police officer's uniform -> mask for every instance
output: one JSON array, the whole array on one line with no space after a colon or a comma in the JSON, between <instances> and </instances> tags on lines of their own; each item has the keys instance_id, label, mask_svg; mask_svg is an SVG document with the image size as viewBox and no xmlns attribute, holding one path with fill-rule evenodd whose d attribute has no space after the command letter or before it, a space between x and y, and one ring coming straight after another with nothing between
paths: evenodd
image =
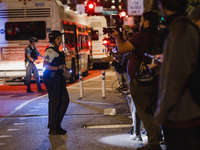
<instances>
[{"instance_id":1,"label":"police officer's uniform","mask_svg":"<svg viewBox=\"0 0 200 150\"><path fill-rule=\"evenodd\" d=\"M64 76L62 75L63 71L62 69L56 70L48 70L46 68L43 74L43 80L48 92L49 100L49 122L48 127L50 128L50 132L52 130L58 130L60 127L61 129L61 123L69 104L69 97L68 92L66 88L66 82ZM49 62L49 65L54 66L59 66L63 64L65 64L65 57L64 52L61 52L52 45L50 47L45 50L44 58L44 62L45 61Z\"/></svg>"},{"instance_id":2,"label":"police officer's uniform","mask_svg":"<svg viewBox=\"0 0 200 150\"><path fill-rule=\"evenodd\" d=\"M32 72L37 85L38 91L43 91L40 84L40 80L38 72L38 70L33 62L28 59L27 54L31 54L29 55L35 60L39 59L38 58L38 55L41 56L37 49L34 47L33 49L31 46L27 46L25 50L25 60L26 74L26 78L27 92L30 91L31 91L30 85L31 81L31 76Z\"/></svg>"}]
</instances>

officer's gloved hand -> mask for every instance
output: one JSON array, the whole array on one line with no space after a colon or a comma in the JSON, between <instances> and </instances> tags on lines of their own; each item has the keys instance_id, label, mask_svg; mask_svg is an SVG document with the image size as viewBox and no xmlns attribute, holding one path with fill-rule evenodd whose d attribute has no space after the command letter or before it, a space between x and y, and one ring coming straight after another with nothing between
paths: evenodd
<instances>
[{"instance_id":1,"label":"officer's gloved hand","mask_svg":"<svg viewBox=\"0 0 200 150\"><path fill-rule=\"evenodd\" d=\"M65 64L63 64L59 66L58 68L60 71L60 69L64 70L65 68Z\"/></svg>"},{"instance_id":2,"label":"officer's gloved hand","mask_svg":"<svg viewBox=\"0 0 200 150\"><path fill-rule=\"evenodd\" d=\"M61 75L63 73L65 68L65 64L63 64L58 67L58 71Z\"/></svg>"}]
</instances>

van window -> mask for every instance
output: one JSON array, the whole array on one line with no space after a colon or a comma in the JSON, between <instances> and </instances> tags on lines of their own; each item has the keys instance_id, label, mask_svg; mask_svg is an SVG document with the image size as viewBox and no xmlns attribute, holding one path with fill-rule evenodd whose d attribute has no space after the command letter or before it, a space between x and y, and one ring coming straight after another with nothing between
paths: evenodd
<instances>
[{"instance_id":1,"label":"van window","mask_svg":"<svg viewBox=\"0 0 200 150\"><path fill-rule=\"evenodd\" d=\"M46 25L45 21L36 21L34 22L7 22L5 25L5 30L6 32L5 37L7 41L16 40L27 40L31 37L36 37L38 39L46 39Z\"/></svg>"},{"instance_id":2,"label":"van window","mask_svg":"<svg viewBox=\"0 0 200 150\"><path fill-rule=\"evenodd\" d=\"M97 30L92 30L92 40L99 40L99 31Z\"/></svg>"}]
</instances>

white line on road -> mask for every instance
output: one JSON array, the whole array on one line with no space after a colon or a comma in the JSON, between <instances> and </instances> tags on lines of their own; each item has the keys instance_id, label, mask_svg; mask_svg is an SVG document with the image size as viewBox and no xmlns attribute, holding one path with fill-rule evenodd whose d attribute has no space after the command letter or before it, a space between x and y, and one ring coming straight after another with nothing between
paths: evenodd
<instances>
[{"instance_id":1,"label":"white line on road","mask_svg":"<svg viewBox=\"0 0 200 150\"><path fill-rule=\"evenodd\" d=\"M44 94L46 95L43 95L39 97L37 97L35 98L25 102L19 106L15 108L15 110L19 110L20 109L27 104L33 101L41 98L46 96L48 94Z\"/></svg>"},{"instance_id":2,"label":"white line on road","mask_svg":"<svg viewBox=\"0 0 200 150\"><path fill-rule=\"evenodd\" d=\"M18 110L20 109L29 103L35 100L39 99L43 97L45 97L49 94L44 94L46 95L43 95L39 97L37 97L33 99L27 101L23 103L17 107L16 107L14 111L7 115L8 116L12 115L14 113ZM95 79L100 77L103 75L99 75L99 76L83 81L83 82L87 82L92 80L96 80ZM76 83L76 84L71 85L68 87L66 88L70 88L79 84L80 83ZM107 74L111 74L113 72L106 72ZM109 90L111 89L109 88L108 88ZM102 88L97 88L100 89Z\"/></svg>"},{"instance_id":3,"label":"white line on road","mask_svg":"<svg viewBox=\"0 0 200 150\"><path fill-rule=\"evenodd\" d=\"M21 129L19 129L9 129L6 131L17 131Z\"/></svg>"},{"instance_id":4,"label":"white line on road","mask_svg":"<svg viewBox=\"0 0 200 150\"><path fill-rule=\"evenodd\" d=\"M46 95L43 95L39 97L34 98L23 103L17 107L16 107L14 111L13 110L10 114L6 115L9 116L13 114L20 109L29 103L36 100L46 96L49 94L44 94Z\"/></svg>"},{"instance_id":5,"label":"white line on road","mask_svg":"<svg viewBox=\"0 0 200 150\"><path fill-rule=\"evenodd\" d=\"M26 123L14 123L14 125L24 125Z\"/></svg>"},{"instance_id":6,"label":"white line on road","mask_svg":"<svg viewBox=\"0 0 200 150\"><path fill-rule=\"evenodd\" d=\"M84 90L89 90L87 89L92 90L90 89L95 90L102 90L102 88L88 88L84 87ZM69 87L66 89L81 89L78 87ZM111 88L106 88L106 90L114 90Z\"/></svg>"},{"instance_id":7,"label":"white line on road","mask_svg":"<svg viewBox=\"0 0 200 150\"><path fill-rule=\"evenodd\" d=\"M13 137L12 135L0 135L0 138L4 138Z\"/></svg>"},{"instance_id":8,"label":"white line on road","mask_svg":"<svg viewBox=\"0 0 200 150\"><path fill-rule=\"evenodd\" d=\"M42 108L44 106L34 106L34 108Z\"/></svg>"},{"instance_id":9,"label":"white line on road","mask_svg":"<svg viewBox=\"0 0 200 150\"><path fill-rule=\"evenodd\" d=\"M47 103L38 103L38 105L47 105Z\"/></svg>"},{"instance_id":10,"label":"white line on road","mask_svg":"<svg viewBox=\"0 0 200 150\"><path fill-rule=\"evenodd\" d=\"M131 124L119 124L117 125L102 125L90 126L86 126L86 128L119 128L130 127L133 125Z\"/></svg>"},{"instance_id":11,"label":"white line on road","mask_svg":"<svg viewBox=\"0 0 200 150\"><path fill-rule=\"evenodd\" d=\"M112 105L109 103L104 103L96 102L84 101L74 100L76 101L71 101L73 102L86 103L95 104L108 105Z\"/></svg>"},{"instance_id":12,"label":"white line on road","mask_svg":"<svg viewBox=\"0 0 200 150\"><path fill-rule=\"evenodd\" d=\"M31 112L36 111L40 111L38 110L30 110Z\"/></svg>"}]
</instances>

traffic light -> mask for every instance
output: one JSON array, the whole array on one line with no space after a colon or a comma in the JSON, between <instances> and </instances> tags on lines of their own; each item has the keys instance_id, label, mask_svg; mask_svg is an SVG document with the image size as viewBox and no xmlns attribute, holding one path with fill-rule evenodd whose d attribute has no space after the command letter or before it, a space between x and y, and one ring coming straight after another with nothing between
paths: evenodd
<instances>
[{"instance_id":1,"label":"traffic light","mask_svg":"<svg viewBox=\"0 0 200 150\"><path fill-rule=\"evenodd\" d=\"M126 16L126 12L125 11L121 11L119 14L120 19L121 18L124 18Z\"/></svg>"},{"instance_id":2,"label":"traffic light","mask_svg":"<svg viewBox=\"0 0 200 150\"><path fill-rule=\"evenodd\" d=\"M88 5L88 9L90 10L94 10L94 5L95 4L91 3L89 4Z\"/></svg>"},{"instance_id":3,"label":"traffic light","mask_svg":"<svg viewBox=\"0 0 200 150\"><path fill-rule=\"evenodd\" d=\"M88 16L94 15L95 3L96 2L90 1L87 3L86 13L87 11Z\"/></svg>"}]
</instances>

